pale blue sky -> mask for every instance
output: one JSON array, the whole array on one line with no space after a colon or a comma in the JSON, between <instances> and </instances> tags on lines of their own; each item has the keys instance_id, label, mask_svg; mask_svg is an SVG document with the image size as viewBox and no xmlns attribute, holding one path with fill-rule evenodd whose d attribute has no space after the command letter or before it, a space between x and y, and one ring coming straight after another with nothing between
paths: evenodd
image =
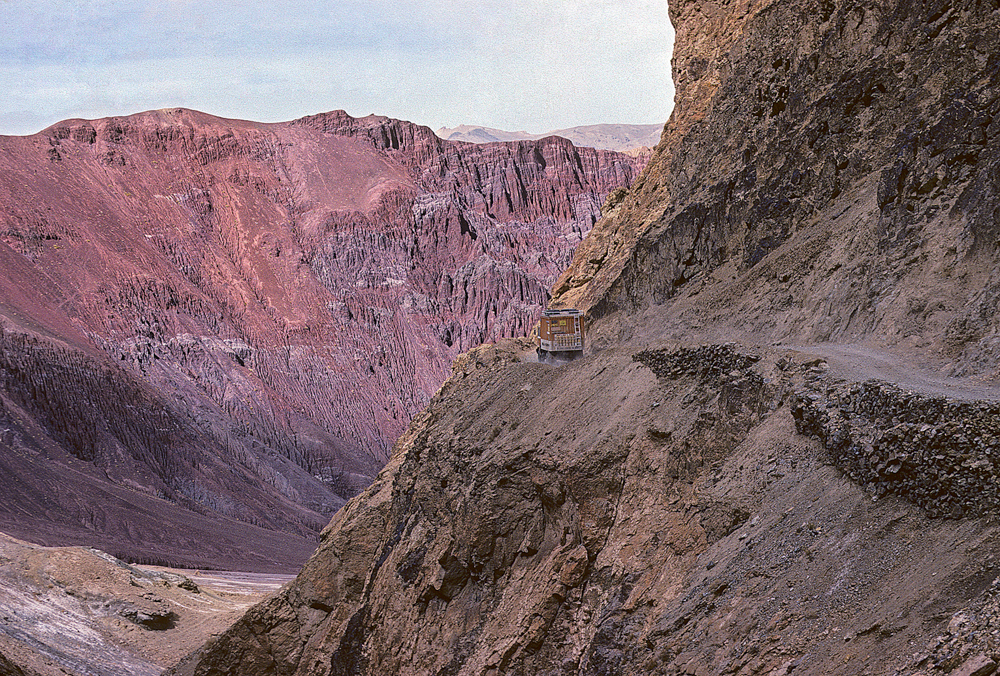
<instances>
[{"instance_id":1,"label":"pale blue sky","mask_svg":"<svg viewBox=\"0 0 1000 676\"><path fill-rule=\"evenodd\" d=\"M673 39L665 0L348 0L333 2L295 0L279 3L207 0L0 0L0 134L26 134L71 117L93 118L167 107L187 107L222 116L264 121L280 121L340 108L356 116L377 113L438 127L471 124L534 132L594 123L664 123L674 100L669 65Z\"/></svg>"}]
</instances>

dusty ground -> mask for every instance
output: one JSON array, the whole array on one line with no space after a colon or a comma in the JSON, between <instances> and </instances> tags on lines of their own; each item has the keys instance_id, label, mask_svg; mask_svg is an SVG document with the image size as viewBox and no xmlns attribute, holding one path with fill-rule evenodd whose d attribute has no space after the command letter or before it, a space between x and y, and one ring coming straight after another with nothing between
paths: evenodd
<instances>
[{"instance_id":1,"label":"dusty ground","mask_svg":"<svg viewBox=\"0 0 1000 676\"><path fill-rule=\"evenodd\" d=\"M51 674L157 674L210 637L224 630L248 607L272 593L293 576L207 571L191 571L128 565L97 550L77 547L55 548L37 546L0 534L0 654L24 673ZM9 673L18 673L8 664Z\"/></svg>"}]
</instances>

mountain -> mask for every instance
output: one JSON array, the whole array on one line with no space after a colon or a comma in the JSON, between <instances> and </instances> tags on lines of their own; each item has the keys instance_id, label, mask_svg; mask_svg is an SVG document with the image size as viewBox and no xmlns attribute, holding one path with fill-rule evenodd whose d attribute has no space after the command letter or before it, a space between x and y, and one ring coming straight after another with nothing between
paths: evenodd
<instances>
[{"instance_id":1,"label":"mountain","mask_svg":"<svg viewBox=\"0 0 1000 676\"><path fill-rule=\"evenodd\" d=\"M376 482L337 513L298 579L172 670L172 674L280 673L285 674L872 674L985 676L998 670L1000 452L998 220L1000 203L1000 3L976 1L829 2L676 0L669 8L677 35L673 62L677 104L652 159L630 190L616 192L556 286L554 302L588 311L590 347L586 356L561 367L534 363L527 341L506 341L472 350L455 361L452 376L401 438Z\"/></svg>"},{"instance_id":2,"label":"mountain","mask_svg":"<svg viewBox=\"0 0 1000 676\"><path fill-rule=\"evenodd\" d=\"M93 121L70 120L30 137L0 137L0 461L7 489L0 501L0 530L40 544L87 544L133 560L161 560L198 567L294 571L315 547L316 535L345 500L367 486L385 462L390 445L445 379L451 358L481 342L527 332L548 299L548 289L596 218L608 192L632 182L638 163L626 155L581 148L559 138L477 147L439 140L427 127L376 116L355 119L340 111L275 125L226 120L181 108Z\"/></svg>"},{"instance_id":3,"label":"mountain","mask_svg":"<svg viewBox=\"0 0 1000 676\"><path fill-rule=\"evenodd\" d=\"M536 140L551 136L557 136L568 139L579 147L590 147L623 152L655 147L659 142L663 126L658 124L648 125L599 124L567 128L539 134L531 134L522 131L512 132L477 126L463 125L453 128L442 127L435 133L442 139L475 143L486 143L506 141Z\"/></svg>"}]
</instances>

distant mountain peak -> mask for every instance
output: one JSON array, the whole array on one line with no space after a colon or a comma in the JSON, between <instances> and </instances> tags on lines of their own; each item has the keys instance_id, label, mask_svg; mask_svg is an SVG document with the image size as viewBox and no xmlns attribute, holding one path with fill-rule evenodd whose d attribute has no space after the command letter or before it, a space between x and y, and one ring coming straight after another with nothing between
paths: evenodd
<instances>
[{"instance_id":1,"label":"distant mountain peak","mask_svg":"<svg viewBox=\"0 0 1000 676\"><path fill-rule=\"evenodd\" d=\"M464 124L453 128L443 127L435 131L439 137L446 140L480 143L536 140L550 136L558 136L566 138L578 146L617 151L628 151L643 147L652 148L658 144L663 125L657 124L640 125L626 124L600 124L580 126L556 130L538 134L532 134L525 131L508 131L482 126Z\"/></svg>"}]
</instances>

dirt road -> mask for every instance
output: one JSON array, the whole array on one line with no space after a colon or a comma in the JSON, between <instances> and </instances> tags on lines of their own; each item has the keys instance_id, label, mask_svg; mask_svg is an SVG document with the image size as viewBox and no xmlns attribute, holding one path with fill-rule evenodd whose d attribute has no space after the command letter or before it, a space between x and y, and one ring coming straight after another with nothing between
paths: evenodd
<instances>
[{"instance_id":1,"label":"dirt road","mask_svg":"<svg viewBox=\"0 0 1000 676\"><path fill-rule=\"evenodd\" d=\"M847 344L821 343L807 346L788 345L783 347L808 355L815 355L826 360L832 376L843 380L863 382L869 380L878 380L927 396L941 396L952 399L965 400L1000 400L1000 384L969 378L954 378L943 375L902 356L877 348Z\"/></svg>"}]
</instances>

